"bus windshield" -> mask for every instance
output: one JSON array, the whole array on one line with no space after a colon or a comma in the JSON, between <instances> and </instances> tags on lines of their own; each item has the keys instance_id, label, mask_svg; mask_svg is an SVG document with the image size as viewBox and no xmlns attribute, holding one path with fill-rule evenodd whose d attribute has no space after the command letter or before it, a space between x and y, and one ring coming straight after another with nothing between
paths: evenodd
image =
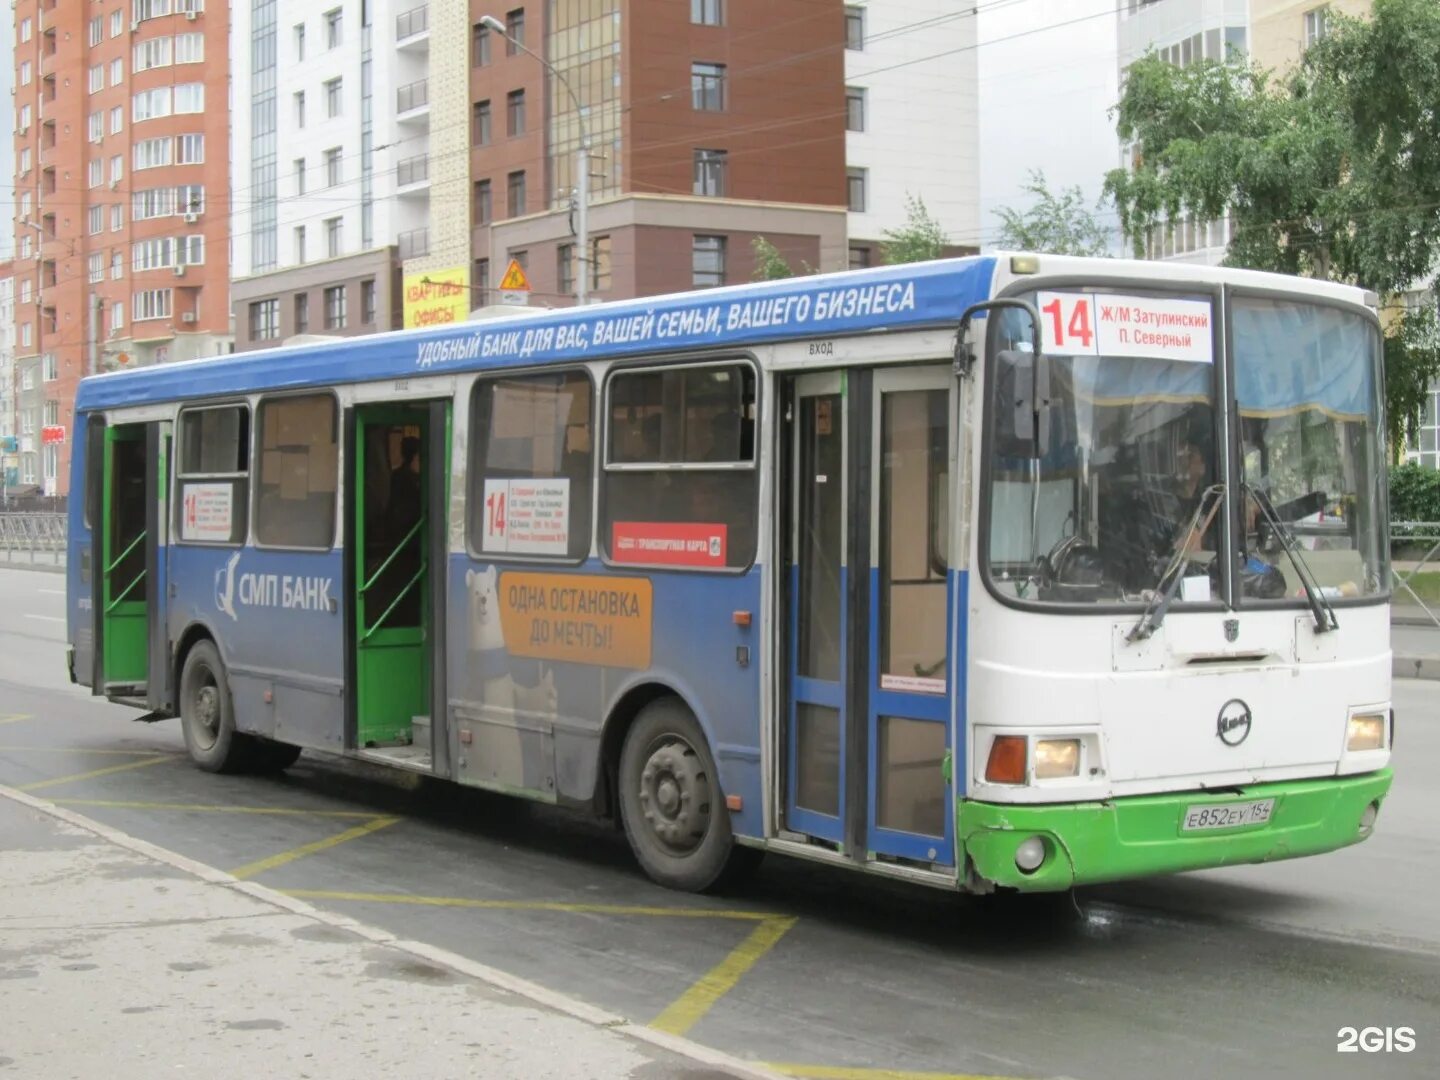
<instances>
[{"instance_id":1,"label":"bus windshield","mask_svg":"<svg viewBox=\"0 0 1440 1080\"><path fill-rule=\"evenodd\" d=\"M1208 325L1209 296L1130 296L1040 293L1029 296L1047 319L1044 376L1038 388L1031 370L1028 320L1014 310L1003 315L992 373L986 574L1001 597L1048 604L1143 605L1178 574L1177 606L1223 599L1225 521L1232 504L1239 507L1232 532L1237 595L1245 602L1303 598L1303 585L1275 525L1288 532L1328 598L1374 595L1385 587L1380 517L1383 504L1376 334L1361 315L1293 300L1235 298L1231 321L1242 459L1228 471L1233 491L1224 492L1216 407L1221 382ZM1141 332L1106 329L1105 319L1139 301L1151 319L1194 312L1203 332L1170 339L1146 357ZM1066 348L1082 348L1064 333L1093 325L1092 351L1066 356ZM1072 306L1081 296L1087 305L1079 317Z\"/></svg>"}]
</instances>

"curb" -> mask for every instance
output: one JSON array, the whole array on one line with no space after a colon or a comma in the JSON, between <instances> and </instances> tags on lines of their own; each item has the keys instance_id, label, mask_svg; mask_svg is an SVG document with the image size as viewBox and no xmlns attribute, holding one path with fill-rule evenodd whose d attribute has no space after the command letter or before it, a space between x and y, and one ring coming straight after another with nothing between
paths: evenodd
<instances>
[{"instance_id":1,"label":"curb","mask_svg":"<svg viewBox=\"0 0 1440 1080\"><path fill-rule=\"evenodd\" d=\"M1399 678L1431 680L1440 680L1440 657L1401 656L1397 654L1392 657L1392 677Z\"/></svg>"},{"instance_id":2,"label":"curb","mask_svg":"<svg viewBox=\"0 0 1440 1080\"><path fill-rule=\"evenodd\" d=\"M67 568L65 563L58 564L47 562L24 562L0 558L0 569L27 570L58 574L64 574Z\"/></svg>"},{"instance_id":3,"label":"curb","mask_svg":"<svg viewBox=\"0 0 1440 1080\"><path fill-rule=\"evenodd\" d=\"M376 945L398 950L594 1027L608 1030L712 1068L724 1070L741 1080L785 1080L782 1074L684 1038L649 1028L616 1014L436 946L401 938L389 932L318 908L263 885L240 880L223 871L129 835L72 811L0 784L0 796L94 834L101 839L191 875L207 883L229 888L272 906L354 934Z\"/></svg>"}]
</instances>

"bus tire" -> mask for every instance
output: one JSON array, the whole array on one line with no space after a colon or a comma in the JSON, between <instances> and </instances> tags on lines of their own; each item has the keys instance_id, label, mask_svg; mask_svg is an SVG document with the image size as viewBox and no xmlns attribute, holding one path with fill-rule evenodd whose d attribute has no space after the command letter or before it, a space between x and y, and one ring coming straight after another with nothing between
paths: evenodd
<instances>
[{"instance_id":1,"label":"bus tire","mask_svg":"<svg viewBox=\"0 0 1440 1080\"><path fill-rule=\"evenodd\" d=\"M657 883L682 891L701 892L721 887L730 877L731 869L754 863L750 851L735 844L717 770L700 724L680 700L666 696L643 707L625 736L618 773L621 816L628 841L643 870Z\"/></svg>"},{"instance_id":2,"label":"bus tire","mask_svg":"<svg viewBox=\"0 0 1440 1080\"><path fill-rule=\"evenodd\" d=\"M235 730L232 702L225 668L215 644L206 638L196 642L187 654L180 680L180 710L184 740L191 760L202 770L218 773L241 771L251 765L253 758L253 740Z\"/></svg>"},{"instance_id":3,"label":"bus tire","mask_svg":"<svg viewBox=\"0 0 1440 1080\"><path fill-rule=\"evenodd\" d=\"M301 747L268 739L252 738L249 767L250 771L265 774L282 772L294 764L302 752Z\"/></svg>"}]
</instances>

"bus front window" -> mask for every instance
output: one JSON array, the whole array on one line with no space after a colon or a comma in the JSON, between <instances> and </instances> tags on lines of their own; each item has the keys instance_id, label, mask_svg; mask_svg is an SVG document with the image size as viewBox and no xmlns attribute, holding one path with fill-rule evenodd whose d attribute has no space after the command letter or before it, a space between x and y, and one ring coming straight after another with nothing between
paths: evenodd
<instances>
[{"instance_id":1,"label":"bus front window","mask_svg":"<svg viewBox=\"0 0 1440 1080\"><path fill-rule=\"evenodd\" d=\"M1240 473L1247 510L1264 501L1282 527L1290 531L1318 585L1332 597L1371 596L1385 591L1388 580L1382 522L1384 471L1383 427L1379 413L1378 335L1374 323L1358 314L1305 302L1240 296L1232 302L1235 380L1241 440ZM1285 597L1294 598L1302 586L1265 514L1248 513L1245 551L1281 568L1286 577Z\"/></svg>"},{"instance_id":2,"label":"bus front window","mask_svg":"<svg viewBox=\"0 0 1440 1080\"><path fill-rule=\"evenodd\" d=\"M988 578L998 594L1022 601L1063 604L1141 604L1152 597L1178 549L1186 549L1183 586L1177 604L1220 599L1219 563L1214 560L1224 528L1217 500L1203 497L1219 476L1215 429L1215 372L1213 363L1128 355L1052 355L1047 347L1047 381L1036 426L1026 426L1024 405L1031 383L1028 320L1014 311L1003 314L998 352L1012 350L992 364L990 399L992 433L989 492L989 537L985 549Z\"/></svg>"}]
</instances>

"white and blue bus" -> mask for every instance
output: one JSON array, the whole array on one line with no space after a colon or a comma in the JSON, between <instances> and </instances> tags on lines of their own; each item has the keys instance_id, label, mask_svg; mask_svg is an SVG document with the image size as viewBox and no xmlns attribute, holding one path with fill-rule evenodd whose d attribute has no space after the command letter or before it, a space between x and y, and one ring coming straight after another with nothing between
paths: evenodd
<instances>
[{"instance_id":1,"label":"white and blue bus","mask_svg":"<svg viewBox=\"0 0 1440 1080\"><path fill-rule=\"evenodd\" d=\"M1221 268L1008 254L757 284L309 344L89 378L79 389L69 542L70 671L97 694L179 720L190 756L203 770L284 769L304 747L606 815L622 825L645 872L672 888L710 889L765 849L948 888L1032 890L1330 851L1368 836L1390 784L1391 708L1381 338L1372 295L1337 285Z\"/></svg>"}]
</instances>

